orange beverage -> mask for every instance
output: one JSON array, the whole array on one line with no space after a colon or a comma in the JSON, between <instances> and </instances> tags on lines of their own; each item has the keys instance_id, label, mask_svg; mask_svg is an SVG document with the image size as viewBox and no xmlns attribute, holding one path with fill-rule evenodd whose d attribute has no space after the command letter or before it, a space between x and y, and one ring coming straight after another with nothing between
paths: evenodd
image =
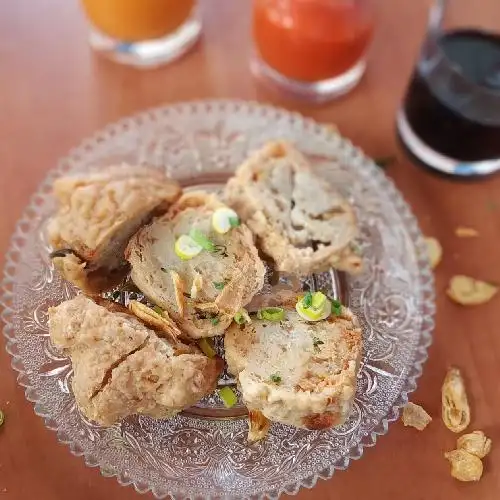
<instances>
[{"instance_id":1,"label":"orange beverage","mask_svg":"<svg viewBox=\"0 0 500 500\"><path fill-rule=\"evenodd\" d=\"M93 29L91 43L98 51L107 52L115 59L124 62L135 61L137 65L146 66L151 62L155 63L167 61L180 54L197 39L201 28L199 20L193 23L193 14L196 2L192 0L82 0L83 7Z\"/></svg>"},{"instance_id":2,"label":"orange beverage","mask_svg":"<svg viewBox=\"0 0 500 500\"><path fill-rule=\"evenodd\" d=\"M84 9L89 19L94 26L103 33L111 37L125 41L143 41L162 37L174 31L186 21L194 7L195 0L82 0Z\"/></svg>"},{"instance_id":3,"label":"orange beverage","mask_svg":"<svg viewBox=\"0 0 500 500\"><path fill-rule=\"evenodd\" d=\"M365 0L254 0L253 33L255 45L261 61L268 67L282 77L296 81L314 83L324 81L344 75L362 61L372 36L373 24L371 13Z\"/></svg>"}]
</instances>

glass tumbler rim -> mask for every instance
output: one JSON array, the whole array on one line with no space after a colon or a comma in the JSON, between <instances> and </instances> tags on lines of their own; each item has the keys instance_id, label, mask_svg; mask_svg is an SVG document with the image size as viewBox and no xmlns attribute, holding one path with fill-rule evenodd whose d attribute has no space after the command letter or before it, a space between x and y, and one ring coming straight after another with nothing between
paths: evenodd
<instances>
[{"instance_id":1,"label":"glass tumbler rim","mask_svg":"<svg viewBox=\"0 0 500 500\"><path fill-rule=\"evenodd\" d=\"M448 0L437 0L431 8L428 18L426 40L425 44L427 45L431 39L433 45L433 49L439 56L439 62L445 61L450 72L457 76L465 84L470 87L473 92L477 95L481 95L489 98L500 99L500 88L497 90L486 87L475 82L466 76L460 65L456 63L451 59L437 42L437 39L446 32L442 27L444 13ZM458 29L463 32L474 32L484 34L494 34L496 33L478 28L472 27L468 27ZM500 40L500 31L497 35Z\"/></svg>"}]
</instances>

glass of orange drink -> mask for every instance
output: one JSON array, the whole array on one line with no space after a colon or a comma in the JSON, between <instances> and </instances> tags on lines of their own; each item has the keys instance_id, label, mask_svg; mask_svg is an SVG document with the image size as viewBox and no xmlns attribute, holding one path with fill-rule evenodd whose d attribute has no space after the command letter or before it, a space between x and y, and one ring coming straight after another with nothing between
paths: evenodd
<instances>
[{"instance_id":1,"label":"glass of orange drink","mask_svg":"<svg viewBox=\"0 0 500 500\"><path fill-rule=\"evenodd\" d=\"M91 26L90 43L95 50L118 62L138 67L155 67L169 62L179 57L192 47L199 38L201 31L201 22L196 13L196 0L82 0L82 4Z\"/></svg>"},{"instance_id":2,"label":"glass of orange drink","mask_svg":"<svg viewBox=\"0 0 500 500\"><path fill-rule=\"evenodd\" d=\"M251 66L252 70L255 75L296 96L318 101L327 100L346 93L360 81L366 66L365 55L373 34L373 18L370 0L253 0L253 36L255 51Z\"/></svg>"}]
</instances>

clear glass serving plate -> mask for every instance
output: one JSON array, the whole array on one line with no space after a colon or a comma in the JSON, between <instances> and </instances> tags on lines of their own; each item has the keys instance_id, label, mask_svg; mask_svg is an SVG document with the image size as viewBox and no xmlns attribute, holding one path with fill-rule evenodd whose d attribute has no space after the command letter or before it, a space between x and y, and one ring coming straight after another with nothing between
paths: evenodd
<instances>
[{"instance_id":1,"label":"clear glass serving plate","mask_svg":"<svg viewBox=\"0 0 500 500\"><path fill-rule=\"evenodd\" d=\"M312 488L318 479L329 479L335 470L347 468L351 460L360 458L365 447L374 445L378 435L385 434L416 385L431 340L434 310L433 280L426 254L426 247L416 221L402 197L380 169L332 128L283 110L250 102L224 100L183 103L154 109L110 125L71 151L47 177L33 196L15 230L6 259L1 295L6 346L21 385L45 423L75 455L83 456L87 465L99 467L104 476L115 476L121 485L132 485L140 493L151 491L156 498L243 498L248 499L277 498L283 493L294 494L302 487ZM52 181L62 174L85 171L90 167L124 162L149 164L164 170L188 188L218 189L249 152L276 137L293 141L309 158L321 177L337 186L355 206L361 228L360 248L365 257L365 272L354 279L331 272L305 279L309 286L329 289L331 294L339 297L360 317L364 335L364 352L352 414L343 426L325 431L310 431L274 424L266 440L250 446L246 442L247 425L242 404L226 411L217 395L208 396L195 407L169 421L133 416L107 429L86 420L76 408L70 385L72 374L70 362L50 343L47 322L47 308L75 295L77 291L53 272L44 228L55 207L51 192ZM225 373L219 384L234 384L233 380Z\"/></svg>"}]
</instances>

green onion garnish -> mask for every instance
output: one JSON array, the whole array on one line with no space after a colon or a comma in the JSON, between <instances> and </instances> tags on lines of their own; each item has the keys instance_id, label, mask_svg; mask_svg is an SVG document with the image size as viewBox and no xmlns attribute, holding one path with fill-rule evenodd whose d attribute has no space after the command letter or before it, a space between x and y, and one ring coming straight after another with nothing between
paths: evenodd
<instances>
[{"instance_id":1,"label":"green onion garnish","mask_svg":"<svg viewBox=\"0 0 500 500\"><path fill-rule=\"evenodd\" d=\"M235 228L240 226L241 223L239 218L237 217L231 217L230 216L229 221L231 228Z\"/></svg>"},{"instance_id":2,"label":"green onion garnish","mask_svg":"<svg viewBox=\"0 0 500 500\"><path fill-rule=\"evenodd\" d=\"M342 306L341 302L335 299L333 299L332 302L332 312L337 316L341 316L342 314Z\"/></svg>"},{"instance_id":3,"label":"green onion garnish","mask_svg":"<svg viewBox=\"0 0 500 500\"><path fill-rule=\"evenodd\" d=\"M302 304L305 309L306 309L312 306L313 297L311 291L308 291L304 296L302 300Z\"/></svg>"},{"instance_id":4,"label":"green onion garnish","mask_svg":"<svg viewBox=\"0 0 500 500\"><path fill-rule=\"evenodd\" d=\"M226 407L226 408L230 408L234 406L237 402L238 401L237 396L233 390L229 387L228 388L227 386L217 390L219 396L223 402Z\"/></svg>"},{"instance_id":5,"label":"green onion garnish","mask_svg":"<svg viewBox=\"0 0 500 500\"><path fill-rule=\"evenodd\" d=\"M210 320L212 325L215 326L218 324L219 324L220 320L218 317L212 317Z\"/></svg>"},{"instance_id":6,"label":"green onion garnish","mask_svg":"<svg viewBox=\"0 0 500 500\"><path fill-rule=\"evenodd\" d=\"M245 323L251 323L251 319L246 309L242 308L235 314L233 319L237 324L241 325Z\"/></svg>"},{"instance_id":7,"label":"green onion garnish","mask_svg":"<svg viewBox=\"0 0 500 500\"><path fill-rule=\"evenodd\" d=\"M189 233L190 238L197 244L205 250L212 252L216 251L216 245L209 239L207 237L200 229L192 228Z\"/></svg>"},{"instance_id":8,"label":"green onion garnish","mask_svg":"<svg viewBox=\"0 0 500 500\"><path fill-rule=\"evenodd\" d=\"M266 320L274 322L279 322L285 318L285 312L283 308L275 307L268 307L266 308L262 308L258 310L257 314L257 318L262 320Z\"/></svg>"},{"instance_id":9,"label":"green onion garnish","mask_svg":"<svg viewBox=\"0 0 500 500\"><path fill-rule=\"evenodd\" d=\"M215 357L216 353L210 340L205 338L203 338L199 340L198 344L203 353L209 358L211 358Z\"/></svg>"},{"instance_id":10,"label":"green onion garnish","mask_svg":"<svg viewBox=\"0 0 500 500\"><path fill-rule=\"evenodd\" d=\"M270 379L273 383L278 384L279 384L283 381L282 380L281 376L277 373L270 375Z\"/></svg>"},{"instance_id":11,"label":"green onion garnish","mask_svg":"<svg viewBox=\"0 0 500 500\"><path fill-rule=\"evenodd\" d=\"M218 290L223 290L225 286L225 282L213 282L214 287Z\"/></svg>"}]
</instances>

